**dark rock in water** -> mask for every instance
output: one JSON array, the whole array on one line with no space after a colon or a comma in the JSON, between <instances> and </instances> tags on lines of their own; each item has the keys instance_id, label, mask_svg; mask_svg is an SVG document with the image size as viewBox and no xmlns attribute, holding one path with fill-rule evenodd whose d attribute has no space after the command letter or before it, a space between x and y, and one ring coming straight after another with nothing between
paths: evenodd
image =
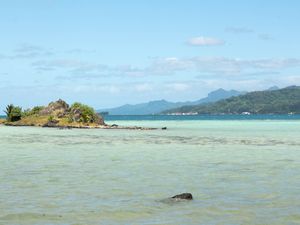
<instances>
[{"instance_id":1,"label":"dark rock in water","mask_svg":"<svg viewBox=\"0 0 300 225\"><path fill-rule=\"evenodd\" d=\"M164 130L167 130L167 127L163 127L160 129Z\"/></svg>"},{"instance_id":2,"label":"dark rock in water","mask_svg":"<svg viewBox=\"0 0 300 225\"><path fill-rule=\"evenodd\" d=\"M178 204L180 202L184 202L188 201L193 200L193 197L191 193L183 193L181 194L175 195L175 196L160 200L160 202L171 205Z\"/></svg>"},{"instance_id":3,"label":"dark rock in water","mask_svg":"<svg viewBox=\"0 0 300 225\"><path fill-rule=\"evenodd\" d=\"M118 127L118 125L116 124L112 124L111 127Z\"/></svg>"},{"instance_id":4,"label":"dark rock in water","mask_svg":"<svg viewBox=\"0 0 300 225\"><path fill-rule=\"evenodd\" d=\"M192 200L193 198L192 194L190 193L181 193L183 194L176 195L171 198L175 199L179 199Z\"/></svg>"}]
</instances>

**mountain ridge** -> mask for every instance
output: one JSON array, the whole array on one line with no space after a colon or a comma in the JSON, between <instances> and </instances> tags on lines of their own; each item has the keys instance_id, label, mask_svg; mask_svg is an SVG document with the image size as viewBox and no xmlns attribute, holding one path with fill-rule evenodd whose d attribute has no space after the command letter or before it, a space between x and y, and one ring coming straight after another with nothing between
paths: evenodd
<instances>
[{"instance_id":1,"label":"mountain ridge","mask_svg":"<svg viewBox=\"0 0 300 225\"><path fill-rule=\"evenodd\" d=\"M249 92L246 94L232 97L203 105L199 104L200 105L181 106L183 107L176 108L169 110L163 111L162 114L178 114L187 113L210 114L252 114L300 114L300 86L290 86L282 89L259 91Z\"/></svg>"},{"instance_id":2,"label":"mountain ridge","mask_svg":"<svg viewBox=\"0 0 300 225\"><path fill-rule=\"evenodd\" d=\"M126 104L118 107L106 109L97 110L97 112L107 112L111 115L139 115L158 114L163 111L187 105L193 105L202 104L206 103L213 102L230 97L244 94L247 92L242 92L235 90L225 90L220 88L211 92L205 97L195 101L175 102L171 102L164 99L159 100L155 100L144 103L134 104Z\"/></svg>"}]
</instances>

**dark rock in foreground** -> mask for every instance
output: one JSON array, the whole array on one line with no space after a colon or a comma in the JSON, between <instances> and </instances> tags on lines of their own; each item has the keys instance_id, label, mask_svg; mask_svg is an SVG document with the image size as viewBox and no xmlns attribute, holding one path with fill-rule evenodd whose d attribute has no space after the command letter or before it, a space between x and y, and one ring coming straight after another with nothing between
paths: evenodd
<instances>
[{"instance_id":1,"label":"dark rock in foreground","mask_svg":"<svg viewBox=\"0 0 300 225\"><path fill-rule=\"evenodd\" d=\"M171 205L178 204L180 202L185 202L193 200L193 197L191 193L183 193L181 194L175 195L175 196L160 200L159 201L159 202L163 202L162 203Z\"/></svg>"},{"instance_id":2,"label":"dark rock in foreground","mask_svg":"<svg viewBox=\"0 0 300 225\"><path fill-rule=\"evenodd\" d=\"M193 198L193 197L191 193L181 193L183 194L176 195L171 198L173 199L177 199L192 200Z\"/></svg>"}]
</instances>

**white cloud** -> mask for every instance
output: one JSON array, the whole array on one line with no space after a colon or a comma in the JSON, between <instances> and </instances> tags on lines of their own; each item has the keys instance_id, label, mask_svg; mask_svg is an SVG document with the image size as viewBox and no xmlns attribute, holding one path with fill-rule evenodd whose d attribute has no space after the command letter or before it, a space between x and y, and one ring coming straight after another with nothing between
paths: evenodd
<instances>
[{"instance_id":1,"label":"white cloud","mask_svg":"<svg viewBox=\"0 0 300 225\"><path fill-rule=\"evenodd\" d=\"M14 54L12 55L7 56L8 59L15 59L30 58L46 57L56 54L52 51L54 50L44 48L39 46L28 44L25 43L19 46L14 50Z\"/></svg>"},{"instance_id":2,"label":"white cloud","mask_svg":"<svg viewBox=\"0 0 300 225\"><path fill-rule=\"evenodd\" d=\"M251 29L244 27L229 27L225 29L225 31L230 33L237 34L253 33L254 31Z\"/></svg>"},{"instance_id":3,"label":"white cloud","mask_svg":"<svg viewBox=\"0 0 300 225\"><path fill-rule=\"evenodd\" d=\"M122 90L120 88L114 85L110 85L107 89L108 89L109 93L114 94L118 93Z\"/></svg>"},{"instance_id":4,"label":"white cloud","mask_svg":"<svg viewBox=\"0 0 300 225\"><path fill-rule=\"evenodd\" d=\"M92 64L84 62L79 60L65 59L59 59L57 60L43 60L32 63L33 66L38 68L40 67L57 68L69 68L73 69L87 67L92 67ZM94 68L94 65L93 66Z\"/></svg>"},{"instance_id":5,"label":"white cloud","mask_svg":"<svg viewBox=\"0 0 300 225\"><path fill-rule=\"evenodd\" d=\"M263 34L259 34L258 37L260 39L266 41L274 40L274 39L271 35L264 33Z\"/></svg>"},{"instance_id":6,"label":"white cloud","mask_svg":"<svg viewBox=\"0 0 300 225\"><path fill-rule=\"evenodd\" d=\"M62 59L63 60L37 61L31 65L39 72L45 72L53 70L57 70L61 75L57 77L58 79L73 80L77 79L84 80L96 79L113 77L128 78L139 78L157 76L174 76L186 73L196 76L213 76L217 77L230 76L246 76L250 74L261 74L262 77L265 74L276 74L281 73L286 69L300 67L300 59L296 58L283 58L249 59L245 59L222 57L190 57L186 58L169 57L165 58L156 58L148 65L144 67L135 67L131 65L123 65L111 66L98 63L92 63L78 60Z\"/></svg>"},{"instance_id":7,"label":"white cloud","mask_svg":"<svg viewBox=\"0 0 300 225\"><path fill-rule=\"evenodd\" d=\"M170 91L178 91L182 92L180 91L185 91L189 89L190 87L188 84L184 83L169 83L171 84L167 84L166 87L170 89L172 90Z\"/></svg>"},{"instance_id":8,"label":"white cloud","mask_svg":"<svg viewBox=\"0 0 300 225\"><path fill-rule=\"evenodd\" d=\"M210 46L223 45L225 42L222 40L215 38L211 37L207 37L199 36L200 37L196 37L189 39L187 43L190 45L195 46Z\"/></svg>"},{"instance_id":9,"label":"white cloud","mask_svg":"<svg viewBox=\"0 0 300 225\"><path fill-rule=\"evenodd\" d=\"M255 73L259 72L263 73L272 71L276 73L275 69L277 70L281 70L294 67L300 67L300 59L294 58L270 59L261 59L249 60L236 58L216 57L194 57L190 58L173 58L158 59L151 64L146 70L150 74L156 74L156 72L167 74L172 74L183 71L190 72L194 72L208 74L212 74L220 76L237 75L242 75L250 72Z\"/></svg>"},{"instance_id":10,"label":"white cloud","mask_svg":"<svg viewBox=\"0 0 300 225\"><path fill-rule=\"evenodd\" d=\"M70 54L85 54L88 53L86 54L95 53L97 52L95 50L91 50L78 48L73 48L75 49L66 50L65 53Z\"/></svg>"},{"instance_id":11,"label":"white cloud","mask_svg":"<svg viewBox=\"0 0 300 225\"><path fill-rule=\"evenodd\" d=\"M144 84L139 84L135 85L135 90L139 92L143 92L152 91L153 89L152 85L151 85L147 83L142 83Z\"/></svg>"},{"instance_id":12,"label":"white cloud","mask_svg":"<svg viewBox=\"0 0 300 225\"><path fill-rule=\"evenodd\" d=\"M116 94L120 92L121 90L121 88L119 86L111 84L78 84L76 85L71 85L73 86L67 85L61 85L56 87L60 89L60 90L72 93L78 93L76 94L85 93L89 93L108 94Z\"/></svg>"}]
</instances>

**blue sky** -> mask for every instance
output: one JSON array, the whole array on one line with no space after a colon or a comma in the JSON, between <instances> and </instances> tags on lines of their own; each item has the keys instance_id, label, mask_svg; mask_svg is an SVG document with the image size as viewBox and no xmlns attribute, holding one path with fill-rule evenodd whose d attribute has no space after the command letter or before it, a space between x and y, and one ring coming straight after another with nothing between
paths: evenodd
<instances>
[{"instance_id":1,"label":"blue sky","mask_svg":"<svg viewBox=\"0 0 300 225\"><path fill-rule=\"evenodd\" d=\"M259 0L239 1L234 0L220 1L201 1L195 0L177 1L145 0L111 1L31 0L21 1L12 0L1 2L0 15L0 106L1 112L7 104L12 103L26 108L35 105L43 105L61 97L69 102L80 101L96 108L112 107L128 103L137 103L151 100L162 99L173 101L195 100L204 97L208 92L218 88L233 89L245 91L262 90L274 85L281 87L292 85L300 85L300 31L299 27L300 15L300 1Z\"/></svg>"}]
</instances>

